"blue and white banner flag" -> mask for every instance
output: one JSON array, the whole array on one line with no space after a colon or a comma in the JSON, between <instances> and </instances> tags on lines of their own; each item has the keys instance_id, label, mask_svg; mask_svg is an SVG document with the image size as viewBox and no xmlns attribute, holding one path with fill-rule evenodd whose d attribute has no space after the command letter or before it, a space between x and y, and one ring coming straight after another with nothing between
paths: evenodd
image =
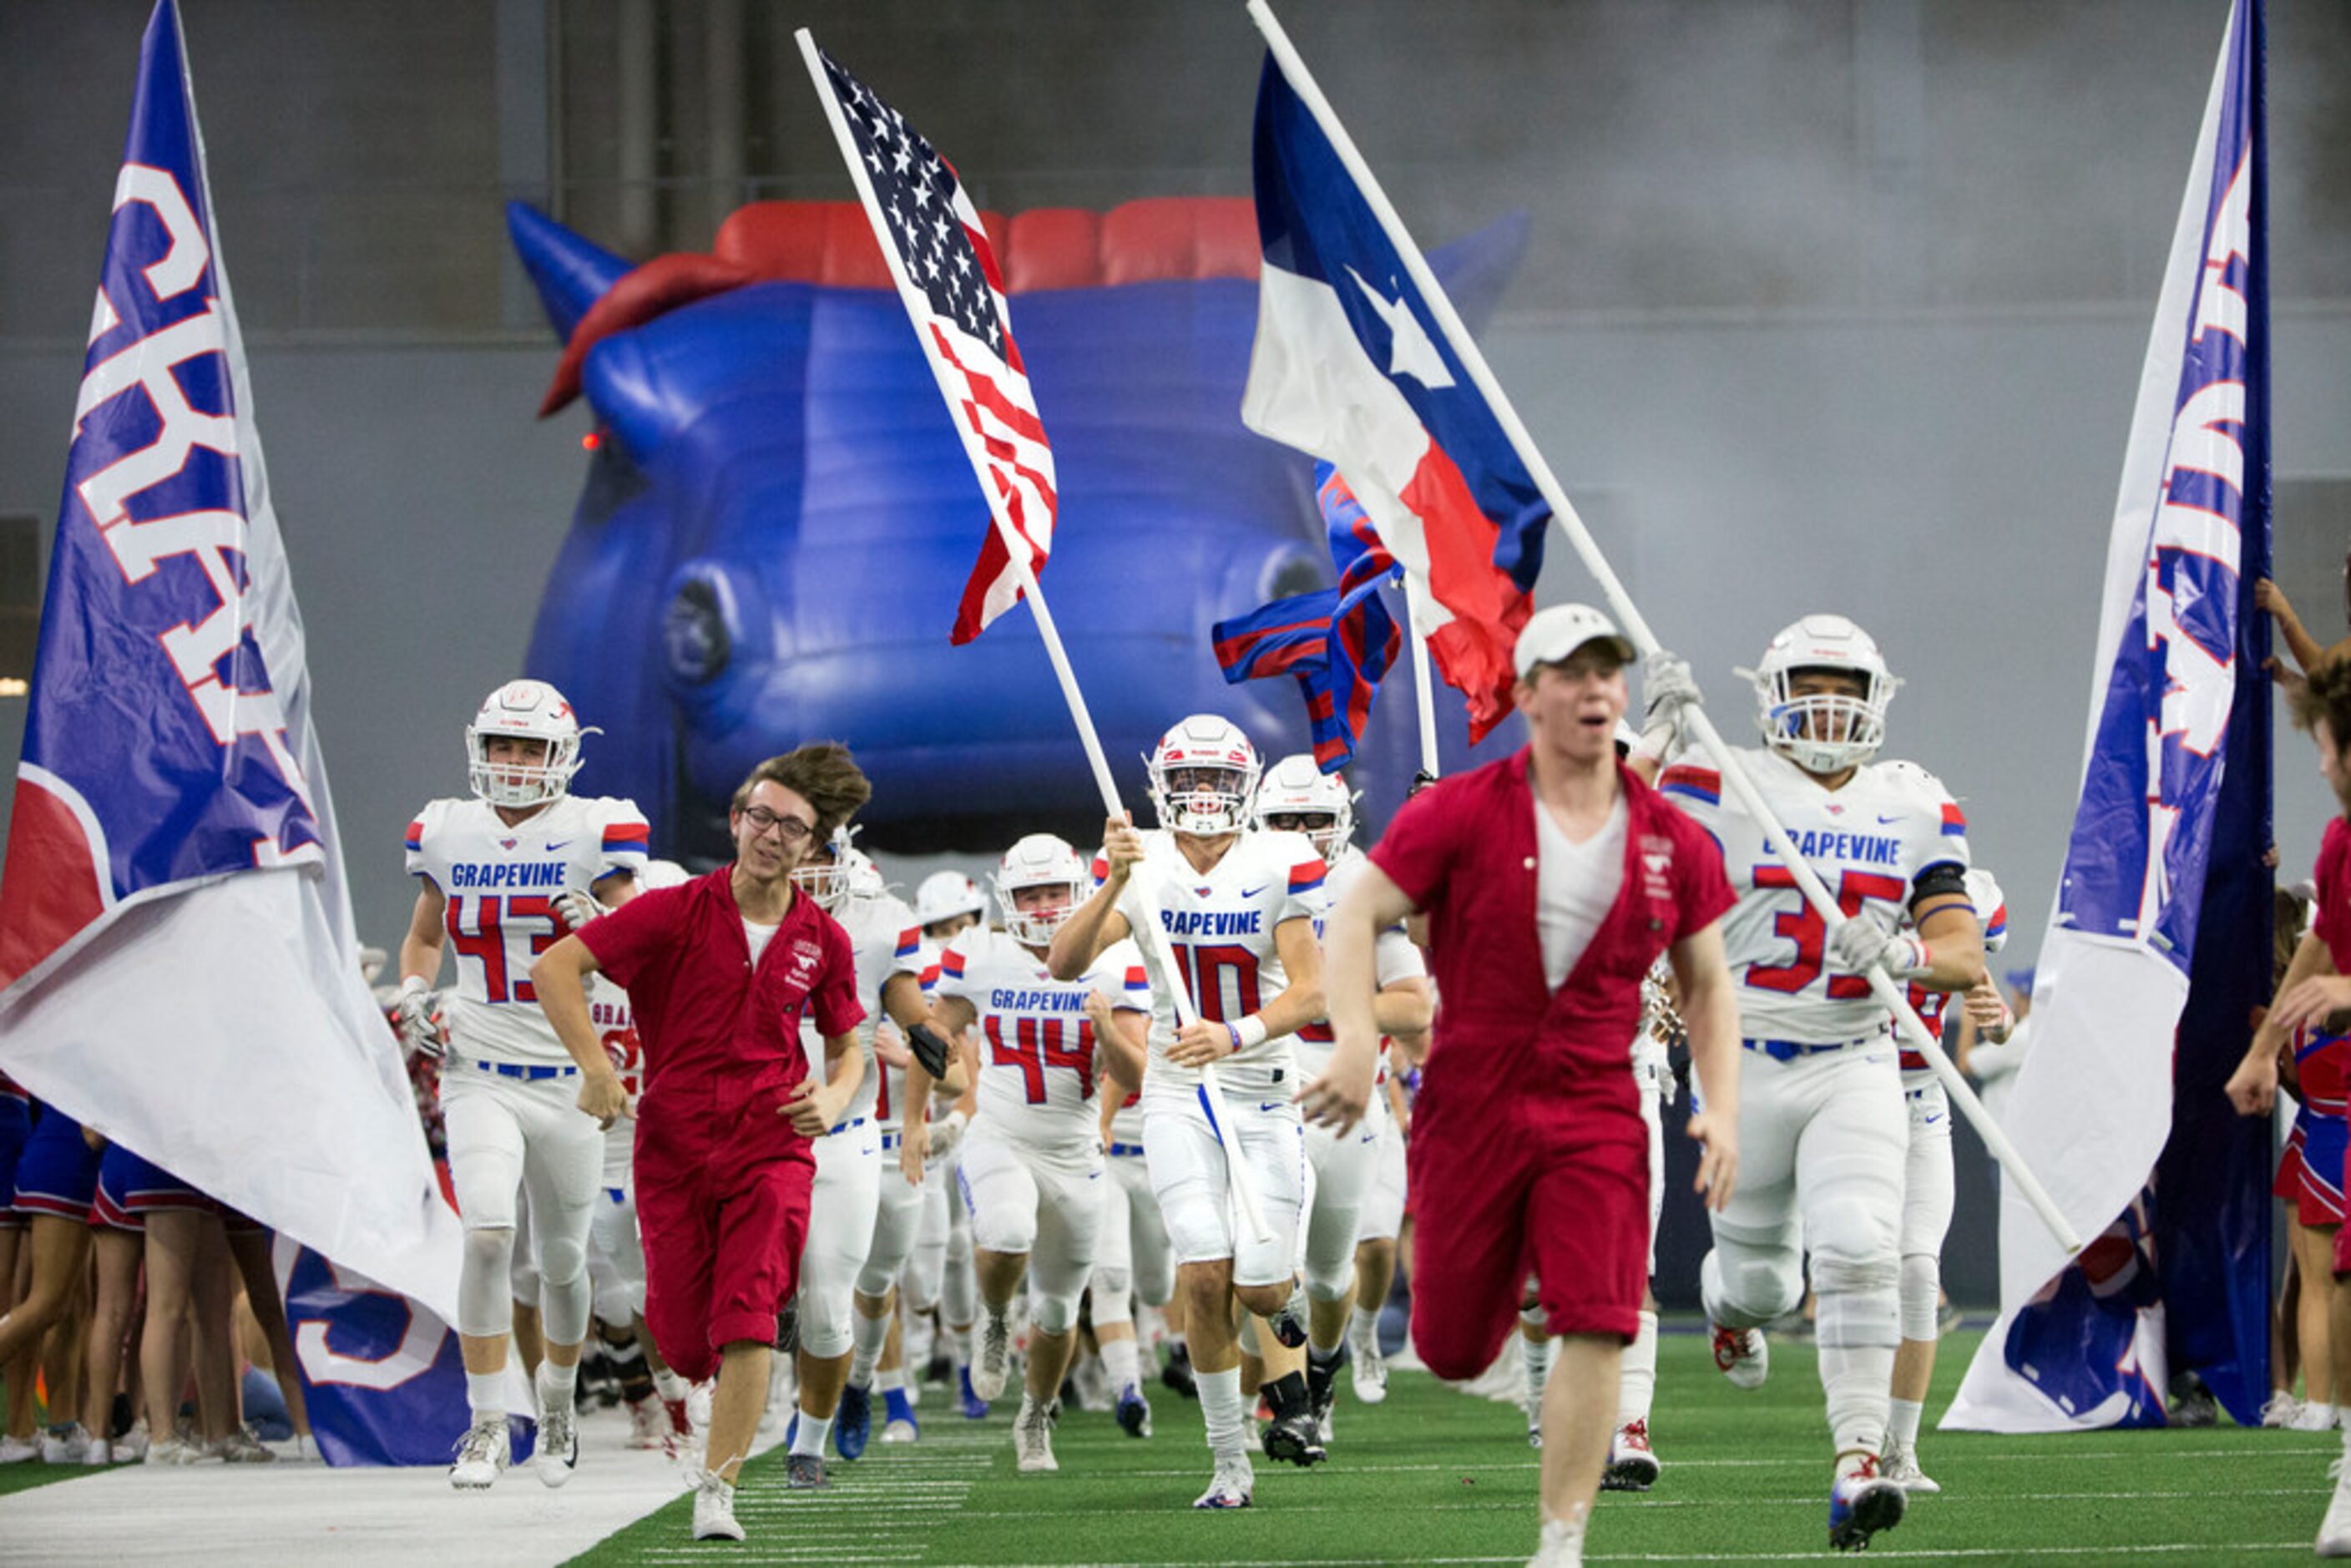
<instances>
[{"instance_id":1,"label":"blue and white banner flag","mask_svg":"<svg viewBox=\"0 0 2351 1568\"><path fill-rule=\"evenodd\" d=\"M2207 1114L2249 1040L2248 1012L2267 979L2269 743L2266 622L2253 608L2252 585L2269 570L2270 458L2262 16L2258 0L2236 0L2213 78L2144 365L2110 538L2082 789L2052 923L2036 967L2028 1051L2003 1117L2005 1129L2080 1235L2096 1238L2071 1265L2015 1193L2004 1190L2001 1228L2001 1317L1981 1345L1944 1427L2022 1431L2162 1424L2171 1368L2197 1369L2242 1421L2265 1395L2267 1201L2235 1190L2265 1176L2266 1128Z\"/></svg>"},{"instance_id":2,"label":"blue and white banner flag","mask_svg":"<svg viewBox=\"0 0 2351 1568\"><path fill-rule=\"evenodd\" d=\"M0 894L0 1067L47 1102L287 1236L453 1316L460 1245L455 1218L442 1200L395 1042L364 982L305 664L304 635L266 478L174 5L162 0L148 25L69 448Z\"/></svg>"}]
</instances>

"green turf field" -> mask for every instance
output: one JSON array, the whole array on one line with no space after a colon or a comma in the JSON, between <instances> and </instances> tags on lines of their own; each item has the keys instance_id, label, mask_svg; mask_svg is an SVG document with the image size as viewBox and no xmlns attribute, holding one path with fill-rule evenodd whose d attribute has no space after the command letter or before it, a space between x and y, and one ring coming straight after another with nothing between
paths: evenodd
<instances>
[{"instance_id":1,"label":"green turf field","mask_svg":"<svg viewBox=\"0 0 2351 1568\"><path fill-rule=\"evenodd\" d=\"M690 1498L683 1498L581 1558L594 1564L726 1557L823 1563L1521 1563L1533 1546L1536 1465L1515 1407L1461 1396L1420 1375L1397 1375L1387 1404L1367 1410L1342 1397L1331 1462L1309 1472L1259 1460L1256 1506L1244 1513L1199 1514L1187 1506L1208 1479L1197 1406L1155 1394L1157 1436L1129 1440L1106 1415L1067 1415L1057 1436L1058 1475L1022 1478L1014 1472L1007 1403L982 1423L967 1423L926 1398L923 1441L832 1467L834 1487L820 1494L787 1493L780 1449L748 1467L737 1509L751 1537L743 1548L690 1542ZM1878 1538L1871 1556L1971 1563L2094 1563L2141 1556L2181 1563L2307 1556L2327 1497L2337 1437L2227 1427L2029 1438L1924 1434L1921 1458L1945 1495L1917 1500L1901 1527ZM1649 1494L1602 1494L1587 1560L1664 1563L1777 1561L1824 1554L1829 1453L1811 1347L1775 1343L1770 1384L1751 1395L1733 1391L1713 1372L1700 1336L1669 1333L1663 1343L1653 1429L1665 1476ZM1965 1333L1945 1340L1931 1413L1947 1404L1979 1336Z\"/></svg>"}]
</instances>

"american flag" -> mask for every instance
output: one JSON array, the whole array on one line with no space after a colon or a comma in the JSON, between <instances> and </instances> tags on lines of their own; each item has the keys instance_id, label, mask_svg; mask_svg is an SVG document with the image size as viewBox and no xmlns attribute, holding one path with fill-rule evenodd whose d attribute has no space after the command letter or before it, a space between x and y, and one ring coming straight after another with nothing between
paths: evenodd
<instances>
[{"instance_id":1,"label":"american flag","mask_svg":"<svg viewBox=\"0 0 2351 1568\"><path fill-rule=\"evenodd\" d=\"M845 152L854 166L879 237L895 263L903 296L978 473L1024 547L1030 572L1041 572L1050 553L1056 505L1054 460L1009 324L1002 276L984 228L954 169L902 115L819 50L829 91L840 109ZM959 605L952 643L967 643L1021 597L1020 579L1000 532L991 527Z\"/></svg>"}]
</instances>

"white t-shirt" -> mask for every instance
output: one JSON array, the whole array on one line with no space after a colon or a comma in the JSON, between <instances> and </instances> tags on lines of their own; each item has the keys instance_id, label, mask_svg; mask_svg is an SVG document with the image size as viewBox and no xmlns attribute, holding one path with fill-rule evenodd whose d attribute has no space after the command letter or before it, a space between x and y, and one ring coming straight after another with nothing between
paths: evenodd
<instances>
[{"instance_id":1,"label":"white t-shirt","mask_svg":"<svg viewBox=\"0 0 2351 1568\"><path fill-rule=\"evenodd\" d=\"M779 925L764 925L755 924L747 918L743 921L751 963L755 968L768 945L779 928Z\"/></svg>"},{"instance_id":2,"label":"white t-shirt","mask_svg":"<svg viewBox=\"0 0 2351 1568\"><path fill-rule=\"evenodd\" d=\"M1580 845L1569 838L1539 798L1533 799L1539 851L1537 921L1548 987L1556 991L1564 982L1615 903L1622 884L1629 810L1624 792L1619 790L1602 829Z\"/></svg>"}]
</instances>

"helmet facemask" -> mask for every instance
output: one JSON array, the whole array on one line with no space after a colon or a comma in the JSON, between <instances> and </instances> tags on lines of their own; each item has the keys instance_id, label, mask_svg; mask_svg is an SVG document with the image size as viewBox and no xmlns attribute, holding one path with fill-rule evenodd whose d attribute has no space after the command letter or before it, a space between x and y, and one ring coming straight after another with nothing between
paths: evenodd
<instances>
[{"instance_id":1,"label":"helmet facemask","mask_svg":"<svg viewBox=\"0 0 2351 1568\"><path fill-rule=\"evenodd\" d=\"M527 680L510 683L487 697L465 731L469 788L477 798L495 807L523 810L562 799L581 764L580 751L582 736L601 732L581 727L560 694L545 683ZM490 762L488 746L495 736L544 743L544 755L538 763Z\"/></svg>"},{"instance_id":2,"label":"helmet facemask","mask_svg":"<svg viewBox=\"0 0 2351 1568\"><path fill-rule=\"evenodd\" d=\"M826 914L837 915L848 902L852 892L858 861L863 859L852 846L852 830L845 825L837 828L823 845L810 849L810 857L789 873L794 887L812 899Z\"/></svg>"},{"instance_id":3,"label":"helmet facemask","mask_svg":"<svg viewBox=\"0 0 2351 1568\"><path fill-rule=\"evenodd\" d=\"M1049 946L1056 931L1092 892L1092 878L1084 862L1067 842L1049 834L1036 834L1021 840L1006 853L991 879L996 899L1002 911L1007 933L1019 944L1035 947ZM1019 894L1042 887L1064 887L1067 896L1060 903L1024 912L1019 905Z\"/></svg>"},{"instance_id":4,"label":"helmet facemask","mask_svg":"<svg viewBox=\"0 0 2351 1568\"><path fill-rule=\"evenodd\" d=\"M1322 858L1328 862L1353 839L1354 795L1340 777L1323 774L1310 755L1299 754L1282 758L1267 774L1252 798L1251 826L1263 831L1299 831L1305 835ZM1281 822L1299 818L1311 819L1310 825L1283 829Z\"/></svg>"},{"instance_id":5,"label":"helmet facemask","mask_svg":"<svg viewBox=\"0 0 2351 1568\"><path fill-rule=\"evenodd\" d=\"M1792 689L1799 675L1813 674L1818 665L1757 675L1756 684L1762 710L1758 722L1771 746L1807 772L1830 776L1867 762L1883 745L1886 710L1895 683L1891 678L1862 671L1838 669L1833 673L1857 677L1865 686L1861 695L1833 690L1797 695Z\"/></svg>"}]
</instances>

